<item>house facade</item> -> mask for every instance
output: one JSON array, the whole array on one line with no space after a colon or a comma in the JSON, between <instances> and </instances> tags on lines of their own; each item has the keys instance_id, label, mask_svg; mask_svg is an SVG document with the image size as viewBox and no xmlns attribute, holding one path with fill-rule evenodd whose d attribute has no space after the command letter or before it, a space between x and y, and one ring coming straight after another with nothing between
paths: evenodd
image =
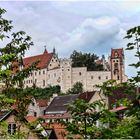
<instances>
[{"instance_id":1,"label":"house facade","mask_svg":"<svg viewBox=\"0 0 140 140\"><path fill-rule=\"evenodd\" d=\"M102 64L103 64L104 70L102 71L87 71L87 67L72 67L72 63L71 59L59 59L54 50L52 53L48 53L46 49L43 54L35 56L24 58L23 63L24 63L24 67L27 67L36 61L40 61L38 65L40 69L36 71L33 71L28 78L24 80L24 86L26 87L30 87L34 84L38 87L44 88L50 85L54 86L55 85L59 85L61 88L61 92L65 92L69 89L77 82L82 82L84 91L91 91L96 90L95 85L100 84L110 79L114 79L118 81L119 82L123 82L127 80L127 78L125 74L124 61L124 54L123 49L112 49L111 52L111 56L106 62L105 58L103 58L99 61L96 62Z\"/></svg>"}]
</instances>

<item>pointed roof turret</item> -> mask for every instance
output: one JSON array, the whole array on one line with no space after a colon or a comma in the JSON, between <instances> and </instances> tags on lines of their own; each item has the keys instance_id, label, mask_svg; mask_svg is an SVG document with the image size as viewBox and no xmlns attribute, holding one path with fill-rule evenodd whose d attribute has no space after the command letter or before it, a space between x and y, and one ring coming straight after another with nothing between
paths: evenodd
<instances>
[{"instance_id":1,"label":"pointed roof turret","mask_svg":"<svg viewBox=\"0 0 140 140\"><path fill-rule=\"evenodd\" d=\"M46 45L44 46L45 50L44 48L44 53L48 53L47 48L46 50Z\"/></svg>"},{"instance_id":2,"label":"pointed roof turret","mask_svg":"<svg viewBox=\"0 0 140 140\"><path fill-rule=\"evenodd\" d=\"M54 46L53 48L53 54L57 53L56 52L56 50Z\"/></svg>"}]
</instances>

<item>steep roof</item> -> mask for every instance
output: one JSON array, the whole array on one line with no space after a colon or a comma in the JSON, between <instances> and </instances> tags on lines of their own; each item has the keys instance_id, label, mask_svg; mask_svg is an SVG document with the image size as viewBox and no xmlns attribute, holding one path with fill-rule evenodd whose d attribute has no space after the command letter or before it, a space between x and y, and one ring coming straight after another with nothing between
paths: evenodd
<instances>
[{"instance_id":1,"label":"steep roof","mask_svg":"<svg viewBox=\"0 0 140 140\"><path fill-rule=\"evenodd\" d=\"M45 99L38 99L37 102L39 107L47 107L48 105L48 101Z\"/></svg>"},{"instance_id":2,"label":"steep roof","mask_svg":"<svg viewBox=\"0 0 140 140\"><path fill-rule=\"evenodd\" d=\"M7 117L11 112L12 111L0 111L0 121L1 121Z\"/></svg>"},{"instance_id":3,"label":"steep roof","mask_svg":"<svg viewBox=\"0 0 140 140\"><path fill-rule=\"evenodd\" d=\"M57 137L57 139L68 139L66 137L68 132L67 131L65 128L66 127L62 125L57 123L50 123L52 124L46 123L41 124L48 129L48 128L52 128L54 130Z\"/></svg>"},{"instance_id":4,"label":"steep roof","mask_svg":"<svg viewBox=\"0 0 140 140\"><path fill-rule=\"evenodd\" d=\"M28 57L23 59L24 66L25 68L29 66L34 62L39 61L39 63L37 67L39 68L43 68L47 67L50 61L53 56L53 53L49 53L45 50L43 54L38 55L30 57Z\"/></svg>"},{"instance_id":5,"label":"steep roof","mask_svg":"<svg viewBox=\"0 0 140 140\"><path fill-rule=\"evenodd\" d=\"M51 103L46 109L46 114L53 113L63 113L67 112L67 108L68 104L74 102L72 101L76 101L75 100L78 96L78 94L73 94L75 95L70 95L58 96L53 99Z\"/></svg>"},{"instance_id":6,"label":"steep roof","mask_svg":"<svg viewBox=\"0 0 140 140\"><path fill-rule=\"evenodd\" d=\"M93 92L86 92L82 93L77 97L84 100L87 102L89 102L92 98L94 95L96 91L91 91Z\"/></svg>"},{"instance_id":7,"label":"steep roof","mask_svg":"<svg viewBox=\"0 0 140 140\"><path fill-rule=\"evenodd\" d=\"M123 58L124 56L123 48L118 48L120 49L112 49L111 52L111 58L115 58L115 54L117 53L118 54L118 58Z\"/></svg>"}]
</instances>

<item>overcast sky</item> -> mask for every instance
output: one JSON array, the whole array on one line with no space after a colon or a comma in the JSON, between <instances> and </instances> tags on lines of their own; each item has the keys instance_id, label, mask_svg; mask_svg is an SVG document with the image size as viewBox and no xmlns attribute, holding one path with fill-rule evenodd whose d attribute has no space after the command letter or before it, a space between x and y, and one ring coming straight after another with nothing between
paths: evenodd
<instances>
[{"instance_id":1,"label":"overcast sky","mask_svg":"<svg viewBox=\"0 0 140 140\"><path fill-rule=\"evenodd\" d=\"M48 51L52 51L54 46L60 57L69 57L73 50L95 53L99 56L103 54L107 57L110 53L112 48L126 48L127 41L123 39L128 29L135 26L140 25L140 0L134 1L136 0L105 0L99 1L101 0L83 1L72 1L67 0L63 1L0 1L0 7L7 10L5 17L13 21L14 31L24 30L27 34L31 36L34 43L34 45L26 54L26 56L34 55L42 53L46 44ZM136 60L133 56L135 52L125 51L126 73L128 76L132 76L135 74L135 70L129 67L128 65Z\"/></svg>"}]
</instances>

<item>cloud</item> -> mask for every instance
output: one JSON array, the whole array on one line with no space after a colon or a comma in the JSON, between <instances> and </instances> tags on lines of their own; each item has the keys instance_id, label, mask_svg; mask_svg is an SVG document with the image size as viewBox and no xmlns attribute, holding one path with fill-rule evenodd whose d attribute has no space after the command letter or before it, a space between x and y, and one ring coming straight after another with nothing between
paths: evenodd
<instances>
[{"instance_id":1,"label":"cloud","mask_svg":"<svg viewBox=\"0 0 140 140\"><path fill-rule=\"evenodd\" d=\"M57 51L58 49L59 54L67 56L75 49L78 50L91 51L95 51L99 53L108 53L106 52L110 51L111 47L114 48L118 47L122 43L122 39L121 37L124 32L122 28L121 30L120 22L116 17L112 17L104 16L106 17L92 18L88 18L86 19L71 32L67 33L67 35L64 39L60 37L56 37L49 41L49 45L52 46L54 46L55 44Z\"/></svg>"},{"instance_id":2,"label":"cloud","mask_svg":"<svg viewBox=\"0 0 140 140\"><path fill-rule=\"evenodd\" d=\"M104 54L106 55L110 53L111 48L121 48L126 46L126 41L122 39L125 35L126 30L134 26L138 25L140 20L139 16L140 12L140 2L135 0L133 2L128 0L123 2L118 0L112 1L68 1L40 1L42 2L37 1L35 2L31 1L25 2L26 1L18 2L14 1L8 2L1 2L0 5L1 7L6 9L7 11L6 17L12 20L15 27L15 31L22 30L26 31L33 39L35 45L28 50L25 56L35 55L44 52L44 45L47 45L47 49L51 52L54 45L60 57L68 57L74 49L79 50L85 52L94 52L99 55ZM131 63L129 58L133 58L133 53L126 53L127 60L127 64ZM127 72L130 76L132 73L126 65Z\"/></svg>"}]
</instances>

